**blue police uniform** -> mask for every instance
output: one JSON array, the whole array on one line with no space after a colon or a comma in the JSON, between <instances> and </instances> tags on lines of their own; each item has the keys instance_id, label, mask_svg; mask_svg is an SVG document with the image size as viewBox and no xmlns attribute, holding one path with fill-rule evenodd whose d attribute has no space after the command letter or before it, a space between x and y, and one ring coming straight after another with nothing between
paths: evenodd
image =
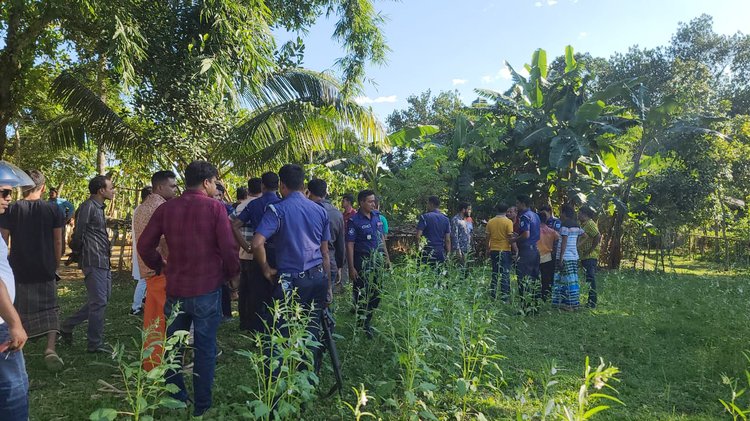
<instances>
[{"instance_id":1,"label":"blue police uniform","mask_svg":"<svg viewBox=\"0 0 750 421\"><path fill-rule=\"evenodd\" d=\"M365 315L365 329L369 330L373 310L378 307L380 301L379 290L379 271L384 261L384 225L378 211L372 210L369 218L360 211L353 215L348 221L346 235L346 243L353 243L354 253L353 264L358 273L357 279L353 280L353 297L355 305L359 304L362 299L366 302L357 306L359 313Z\"/></svg>"},{"instance_id":2,"label":"blue police uniform","mask_svg":"<svg viewBox=\"0 0 750 421\"><path fill-rule=\"evenodd\" d=\"M297 191L290 194L279 202L268 206L255 232L269 239L273 238L275 246L285 252L277 256L276 265L279 275L281 291L285 294L289 294L296 288L298 295L298 299L307 306L314 301L316 310L321 310L326 300L328 275L323 272L323 258L320 248L322 242L331 240L328 216L323 208L305 197L302 193Z\"/></svg>"},{"instance_id":3,"label":"blue police uniform","mask_svg":"<svg viewBox=\"0 0 750 421\"><path fill-rule=\"evenodd\" d=\"M540 275L540 256L537 247L537 243L540 237L540 220L537 214L528 209L519 217L519 230L521 234L528 231L529 235L528 238L517 241L518 253L517 270L519 293L522 298L527 291L535 293L533 299L538 299L541 297L539 288L530 288L529 282L535 283L539 281Z\"/></svg>"},{"instance_id":4,"label":"blue police uniform","mask_svg":"<svg viewBox=\"0 0 750 421\"><path fill-rule=\"evenodd\" d=\"M560 219L553 217L549 217L546 222L547 226L559 233L561 230L562 224Z\"/></svg>"},{"instance_id":5,"label":"blue police uniform","mask_svg":"<svg viewBox=\"0 0 750 421\"><path fill-rule=\"evenodd\" d=\"M450 233L450 219L436 209L430 212L427 212L421 215L418 220L417 229L422 231L422 235L427 239L427 243L423 250L423 261L431 263L439 263L445 261L445 235Z\"/></svg>"},{"instance_id":6,"label":"blue police uniform","mask_svg":"<svg viewBox=\"0 0 750 421\"><path fill-rule=\"evenodd\" d=\"M240 329L252 332L262 332L266 329L264 321L268 319L267 308L271 302L274 288L264 277L261 269L255 260L251 260L246 271L245 279L241 279L240 292L240 299L238 303L238 308L240 315ZM230 218L241 220L252 232L256 229L260 222L268 205L277 203L281 200L275 192L269 191L247 204L239 214L230 216ZM273 240L267 238L265 249L269 266L276 268L276 255Z\"/></svg>"}]
</instances>

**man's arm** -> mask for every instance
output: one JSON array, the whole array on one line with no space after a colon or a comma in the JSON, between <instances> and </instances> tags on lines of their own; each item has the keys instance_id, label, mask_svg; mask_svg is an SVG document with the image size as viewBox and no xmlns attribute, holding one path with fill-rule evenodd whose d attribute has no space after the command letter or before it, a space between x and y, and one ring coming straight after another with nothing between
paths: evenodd
<instances>
[{"instance_id":1,"label":"man's arm","mask_svg":"<svg viewBox=\"0 0 750 421\"><path fill-rule=\"evenodd\" d=\"M24 346L28 338L27 334L23 328L20 318L14 307L7 289L4 282L0 279L0 316L8 325L10 337L9 349L17 350L21 350Z\"/></svg>"},{"instance_id":2,"label":"man's arm","mask_svg":"<svg viewBox=\"0 0 750 421\"><path fill-rule=\"evenodd\" d=\"M256 263L259 265L264 276L273 286L276 282L274 278L278 272L268 265L266 251L264 245L267 239L261 234L256 232L252 240L251 245L253 252L253 257Z\"/></svg>"},{"instance_id":3,"label":"man's arm","mask_svg":"<svg viewBox=\"0 0 750 421\"><path fill-rule=\"evenodd\" d=\"M240 230L244 223L240 220L236 218L231 218L232 233L237 243L243 249L248 253L252 253L252 249L250 244L246 240L242 234Z\"/></svg>"},{"instance_id":4,"label":"man's arm","mask_svg":"<svg viewBox=\"0 0 750 421\"><path fill-rule=\"evenodd\" d=\"M327 280L327 301L326 305L331 304L333 295L332 293L333 287L331 276L331 270L328 241L324 240L321 243L320 249L322 256L323 261L322 264L325 276Z\"/></svg>"},{"instance_id":5,"label":"man's arm","mask_svg":"<svg viewBox=\"0 0 750 421\"><path fill-rule=\"evenodd\" d=\"M222 260L226 278L229 281L232 288L237 288L239 284L239 275L240 271L239 258L237 251L237 243L234 241L230 221L226 214L226 209L222 206L217 206L215 211L216 225L216 234L218 242L219 254Z\"/></svg>"},{"instance_id":6,"label":"man's arm","mask_svg":"<svg viewBox=\"0 0 750 421\"><path fill-rule=\"evenodd\" d=\"M445 239L445 250L446 254L449 253L450 253L451 248L451 244L450 233L446 233L444 237Z\"/></svg>"},{"instance_id":7,"label":"man's arm","mask_svg":"<svg viewBox=\"0 0 750 421\"><path fill-rule=\"evenodd\" d=\"M62 257L63 251L63 239L62 228L53 228L53 237L55 257L55 267L58 268Z\"/></svg>"},{"instance_id":8,"label":"man's arm","mask_svg":"<svg viewBox=\"0 0 750 421\"><path fill-rule=\"evenodd\" d=\"M355 280L358 276L357 270L354 265L354 242L347 241L346 245L347 253L347 259L349 275L350 279Z\"/></svg>"},{"instance_id":9,"label":"man's arm","mask_svg":"<svg viewBox=\"0 0 750 421\"><path fill-rule=\"evenodd\" d=\"M81 206L75 216L75 226L70 242L70 249L79 253L82 251L83 239L90 217L90 206L83 207L88 202L84 202L84 205Z\"/></svg>"},{"instance_id":10,"label":"man's arm","mask_svg":"<svg viewBox=\"0 0 750 421\"><path fill-rule=\"evenodd\" d=\"M346 241L344 233L343 219L341 225L340 223L336 234L336 238L331 240L334 240L334 257L336 264L338 268L342 268L344 263L344 257L346 253Z\"/></svg>"},{"instance_id":11,"label":"man's arm","mask_svg":"<svg viewBox=\"0 0 750 421\"><path fill-rule=\"evenodd\" d=\"M158 207L152 216L143 231L137 239L136 243L137 251L145 265L154 270L157 274L161 274L161 269L163 265L163 259L157 248L158 248L163 233L162 220L163 207Z\"/></svg>"}]
</instances>

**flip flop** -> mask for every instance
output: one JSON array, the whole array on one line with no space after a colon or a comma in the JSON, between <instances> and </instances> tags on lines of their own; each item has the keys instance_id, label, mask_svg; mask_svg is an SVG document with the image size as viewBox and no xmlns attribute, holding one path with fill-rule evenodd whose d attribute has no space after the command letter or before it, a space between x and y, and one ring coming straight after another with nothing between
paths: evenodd
<instances>
[{"instance_id":1,"label":"flip flop","mask_svg":"<svg viewBox=\"0 0 750 421\"><path fill-rule=\"evenodd\" d=\"M52 372L56 372L62 369L64 365L63 361L56 353L52 352L53 353L46 354L44 358L45 364L47 369Z\"/></svg>"}]
</instances>

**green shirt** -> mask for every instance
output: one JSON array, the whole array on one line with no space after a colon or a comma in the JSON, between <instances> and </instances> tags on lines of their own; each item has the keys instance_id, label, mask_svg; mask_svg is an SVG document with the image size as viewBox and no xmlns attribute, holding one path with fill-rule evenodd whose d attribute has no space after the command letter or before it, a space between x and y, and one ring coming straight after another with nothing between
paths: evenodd
<instances>
[{"instance_id":1,"label":"green shirt","mask_svg":"<svg viewBox=\"0 0 750 421\"><path fill-rule=\"evenodd\" d=\"M384 234L388 234L389 228L387 219L384 217L382 213L380 215L380 219L383 225L383 228Z\"/></svg>"},{"instance_id":2,"label":"green shirt","mask_svg":"<svg viewBox=\"0 0 750 421\"><path fill-rule=\"evenodd\" d=\"M594 244L596 237L600 235L596 222L592 219L590 219L581 226L586 235L578 239L578 250L580 260L593 259L599 259L599 251L600 247L596 246L589 254L585 254L588 249Z\"/></svg>"}]
</instances>

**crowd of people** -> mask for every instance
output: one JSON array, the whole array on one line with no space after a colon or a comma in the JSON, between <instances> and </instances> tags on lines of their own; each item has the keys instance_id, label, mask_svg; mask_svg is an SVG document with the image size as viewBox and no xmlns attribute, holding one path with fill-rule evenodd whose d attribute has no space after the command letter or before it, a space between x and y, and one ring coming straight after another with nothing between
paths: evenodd
<instances>
[{"instance_id":1,"label":"crowd of people","mask_svg":"<svg viewBox=\"0 0 750 421\"><path fill-rule=\"evenodd\" d=\"M177 175L171 171L155 172L132 216L133 276L137 281L130 313L143 316L143 327L149 333L143 345L154 349L142 364L147 371L160 364L163 356L162 341L178 331L191 331L193 354L193 397L188 396L182 369L167 372L166 381L178 388L174 398L193 405L193 416L199 418L212 406L212 388L217 355L217 332L221 322L232 317L231 301L236 299L241 331L265 334L273 316L268 309L275 300L294 299L311 311L310 333L320 339L322 313L345 282L352 283L352 308L366 337L373 338L373 318L379 305L382 274L391 264L386 243L388 220L380 213L378 199L372 189L342 196L342 211L328 201L328 185L321 179L306 180L302 166L290 164L248 180L247 186L237 190L237 200L230 204L216 168L206 161L194 161L187 166L183 177L185 190L178 196ZM86 351L93 353L113 353L113 349L105 340L105 315L112 289L110 244L105 213L106 202L114 197L115 187L107 176L96 176L88 182L90 197L73 213L73 206L51 190L49 200L41 199L47 188L43 173L30 170L26 181L0 180L0 263L0 345L0 412L6 420L28 419L28 383L21 351L28 337L47 336L44 361L49 370L58 371L65 365L56 352L57 338L72 345L75 327L87 320ZM493 271L489 295L496 299L499 278L501 301L510 302L510 273L515 263L519 292L524 305L551 298L552 304L568 311L579 307L578 260L583 264L589 286L588 306L596 306L595 270L600 237L590 209L562 206L561 219L555 218L549 205L533 212L528 196L519 196L515 206L498 205L497 215L486 222L487 246ZM472 238L475 227L470 204L461 202L451 220L440 211L440 199L432 195L416 226L417 239L425 238L420 258L425 265L438 266L451 258L465 267L473 253ZM58 319L57 270L64 251L65 226L73 216L76 224L70 239L71 258L82 270L87 294L85 304L61 323ZM24 185L23 199L10 204L13 188Z\"/></svg>"}]
</instances>

